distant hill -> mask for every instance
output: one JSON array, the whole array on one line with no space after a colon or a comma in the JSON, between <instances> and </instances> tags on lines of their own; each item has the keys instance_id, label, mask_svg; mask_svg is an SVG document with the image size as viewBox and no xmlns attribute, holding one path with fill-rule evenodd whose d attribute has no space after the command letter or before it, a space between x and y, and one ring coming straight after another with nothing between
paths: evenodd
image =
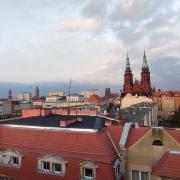
<instances>
[{"instance_id":1,"label":"distant hill","mask_svg":"<svg viewBox=\"0 0 180 180\"><path fill-rule=\"evenodd\" d=\"M42 96L47 94L49 90L62 90L68 93L69 83L70 82L47 82L31 83L27 84L23 83L5 82L0 82L0 98L4 98L7 97L7 94L10 87L11 91L12 89L13 97L16 97L18 93L22 92L23 91L27 91L32 92L33 96L36 86L38 85L40 89L40 93ZM99 89L101 95L104 95L104 90L106 87L110 87L112 92L116 92L119 93L120 89L120 87L116 85L114 85L103 83L95 83L77 82L73 81L72 83L71 92L74 93L79 93L84 90Z\"/></svg>"}]
</instances>

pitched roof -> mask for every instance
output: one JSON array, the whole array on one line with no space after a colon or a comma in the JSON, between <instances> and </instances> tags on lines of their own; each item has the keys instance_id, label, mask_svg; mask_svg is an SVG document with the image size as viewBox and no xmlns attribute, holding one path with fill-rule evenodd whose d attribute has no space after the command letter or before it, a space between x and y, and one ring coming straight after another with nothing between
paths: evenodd
<instances>
[{"instance_id":1,"label":"pitched roof","mask_svg":"<svg viewBox=\"0 0 180 180\"><path fill-rule=\"evenodd\" d=\"M154 175L164 177L176 178L180 178L180 151L178 152L174 152L170 151L170 152L165 153L161 159L160 160L154 167L152 173Z\"/></svg>"},{"instance_id":2,"label":"pitched roof","mask_svg":"<svg viewBox=\"0 0 180 180\"><path fill-rule=\"evenodd\" d=\"M150 128L146 128L143 127L139 128L130 128L130 129L127 140L126 144L126 148L128 148L138 141L145 133L147 133ZM123 130L124 126L120 125L119 126L113 125L112 125L108 127L108 131L109 131L112 138L117 148L119 149L119 144L120 140Z\"/></svg>"},{"instance_id":3,"label":"pitched roof","mask_svg":"<svg viewBox=\"0 0 180 180\"><path fill-rule=\"evenodd\" d=\"M119 149L119 143L123 130L124 126L120 125L119 126L115 125L112 125L108 127L108 130L111 136L111 137L115 144L117 149Z\"/></svg>"},{"instance_id":4,"label":"pitched roof","mask_svg":"<svg viewBox=\"0 0 180 180\"><path fill-rule=\"evenodd\" d=\"M109 137L107 133L107 129L105 128L99 131L95 132L81 132L65 130L42 130L42 129L11 127L1 126L0 129L1 135L0 148L5 146L10 149L23 147L25 148L29 148L33 151L40 151L46 153L50 152L51 153L55 153L59 154L63 157L71 157L85 159L90 159L95 161L104 162L110 162L114 160L117 156L116 152Z\"/></svg>"},{"instance_id":5,"label":"pitched roof","mask_svg":"<svg viewBox=\"0 0 180 180\"><path fill-rule=\"evenodd\" d=\"M126 144L126 148L128 148L138 141L139 139L147 133L150 128L140 127L142 128L131 128L129 132L128 138Z\"/></svg>"},{"instance_id":6,"label":"pitched roof","mask_svg":"<svg viewBox=\"0 0 180 180\"><path fill-rule=\"evenodd\" d=\"M180 129L166 129L166 132L172 136L179 144L180 142Z\"/></svg>"}]
</instances>

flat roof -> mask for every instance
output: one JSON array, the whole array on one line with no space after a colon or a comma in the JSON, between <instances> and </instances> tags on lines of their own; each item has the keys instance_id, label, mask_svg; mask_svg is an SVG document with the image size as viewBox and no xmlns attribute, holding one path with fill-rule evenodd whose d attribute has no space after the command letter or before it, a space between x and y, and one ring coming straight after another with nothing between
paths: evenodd
<instances>
[{"instance_id":1,"label":"flat roof","mask_svg":"<svg viewBox=\"0 0 180 180\"><path fill-rule=\"evenodd\" d=\"M49 115L44 117L42 116L37 116L25 118L19 118L11 120L0 121L0 126L3 125L29 126L33 127L46 127L57 128L61 128L60 125L60 121L67 120L73 118L78 117L82 118L82 121L75 122L71 124L64 128L68 128L85 129L91 129L98 130L105 127L105 121L106 119L102 117L94 116L80 115L82 116L62 115Z\"/></svg>"}]
</instances>

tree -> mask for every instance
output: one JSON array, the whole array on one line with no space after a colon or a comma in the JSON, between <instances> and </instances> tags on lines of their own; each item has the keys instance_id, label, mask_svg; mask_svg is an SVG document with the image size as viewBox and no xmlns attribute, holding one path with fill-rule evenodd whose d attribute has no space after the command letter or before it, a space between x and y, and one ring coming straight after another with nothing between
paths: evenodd
<instances>
[{"instance_id":1,"label":"tree","mask_svg":"<svg viewBox=\"0 0 180 180\"><path fill-rule=\"evenodd\" d=\"M173 116L171 118L169 122L170 123L170 127L179 128L180 128L180 108L179 110L175 112Z\"/></svg>"}]
</instances>

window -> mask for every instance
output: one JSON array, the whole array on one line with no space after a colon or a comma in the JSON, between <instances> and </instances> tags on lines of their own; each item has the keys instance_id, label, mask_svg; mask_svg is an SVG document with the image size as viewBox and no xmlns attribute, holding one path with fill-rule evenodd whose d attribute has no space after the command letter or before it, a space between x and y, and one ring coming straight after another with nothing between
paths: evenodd
<instances>
[{"instance_id":1,"label":"window","mask_svg":"<svg viewBox=\"0 0 180 180\"><path fill-rule=\"evenodd\" d=\"M148 180L148 172L141 172L141 180Z\"/></svg>"},{"instance_id":2,"label":"window","mask_svg":"<svg viewBox=\"0 0 180 180\"><path fill-rule=\"evenodd\" d=\"M39 172L42 173L54 175L64 176L65 172L65 166L67 162L68 161L63 160L61 157L55 156L51 156L48 155L38 158L38 167L37 167Z\"/></svg>"},{"instance_id":3,"label":"window","mask_svg":"<svg viewBox=\"0 0 180 180\"><path fill-rule=\"evenodd\" d=\"M50 169L50 163L48 162L42 161L42 170L47 171L51 170Z\"/></svg>"},{"instance_id":4,"label":"window","mask_svg":"<svg viewBox=\"0 0 180 180\"><path fill-rule=\"evenodd\" d=\"M154 140L153 143L153 145L159 146L163 146L163 145L162 141L157 139L158 140Z\"/></svg>"},{"instance_id":5,"label":"window","mask_svg":"<svg viewBox=\"0 0 180 180\"><path fill-rule=\"evenodd\" d=\"M85 161L84 163L80 164L81 168L80 171L81 169L81 180L95 180L96 176L96 173L97 165L95 165L93 161Z\"/></svg>"},{"instance_id":6,"label":"window","mask_svg":"<svg viewBox=\"0 0 180 180\"><path fill-rule=\"evenodd\" d=\"M18 166L19 162L19 161L18 157L14 157L13 155L12 160L12 164L16 166Z\"/></svg>"},{"instance_id":7,"label":"window","mask_svg":"<svg viewBox=\"0 0 180 180\"><path fill-rule=\"evenodd\" d=\"M93 178L93 169L88 168L84 168L84 177L87 178Z\"/></svg>"},{"instance_id":8,"label":"window","mask_svg":"<svg viewBox=\"0 0 180 180\"><path fill-rule=\"evenodd\" d=\"M133 170L132 173L132 180L139 180L139 171L137 171Z\"/></svg>"},{"instance_id":9,"label":"window","mask_svg":"<svg viewBox=\"0 0 180 180\"><path fill-rule=\"evenodd\" d=\"M57 173L61 173L62 171L62 165L57 163L53 163L53 172Z\"/></svg>"},{"instance_id":10,"label":"window","mask_svg":"<svg viewBox=\"0 0 180 180\"><path fill-rule=\"evenodd\" d=\"M3 152L0 152L0 164L7 166L10 166L18 168L21 166L22 157L23 155L16 151L8 150L7 150Z\"/></svg>"},{"instance_id":11,"label":"window","mask_svg":"<svg viewBox=\"0 0 180 180\"><path fill-rule=\"evenodd\" d=\"M149 179L148 176L148 172L144 172L135 170L132 170L132 180L148 180Z\"/></svg>"}]
</instances>

